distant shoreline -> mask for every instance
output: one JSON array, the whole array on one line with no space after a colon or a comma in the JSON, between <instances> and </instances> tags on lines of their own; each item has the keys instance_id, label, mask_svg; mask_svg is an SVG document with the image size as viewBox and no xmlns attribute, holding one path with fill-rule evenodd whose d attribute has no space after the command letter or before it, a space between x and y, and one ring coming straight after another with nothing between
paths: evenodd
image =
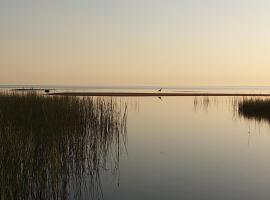
<instances>
[{"instance_id":1,"label":"distant shoreline","mask_svg":"<svg viewBox=\"0 0 270 200\"><path fill-rule=\"evenodd\" d=\"M13 89L10 91L42 91L46 89L38 88L23 88L21 89Z\"/></svg>"},{"instance_id":2,"label":"distant shoreline","mask_svg":"<svg viewBox=\"0 0 270 200\"><path fill-rule=\"evenodd\" d=\"M255 96L261 97L265 97L270 96L270 92L269 94L265 93L264 94L248 93L182 93L153 93L131 92L60 92L56 93L52 93L47 95L69 96L100 96L119 97L150 97L177 96L241 96L252 96L257 97Z\"/></svg>"}]
</instances>

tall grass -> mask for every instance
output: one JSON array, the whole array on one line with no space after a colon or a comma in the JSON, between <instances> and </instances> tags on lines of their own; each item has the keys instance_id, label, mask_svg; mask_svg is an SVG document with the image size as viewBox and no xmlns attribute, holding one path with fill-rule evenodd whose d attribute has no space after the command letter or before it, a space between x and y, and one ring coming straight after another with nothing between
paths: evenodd
<instances>
[{"instance_id":1,"label":"tall grass","mask_svg":"<svg viewBox=\"0 0 270 200\"><path fill-rule=\"evenodd\" d=\"M253 119L259 121L265 121L270 122L270 99L244 99L243 101L239 102L238 107L238 111L239 115L244 117L248 119Z\"/></svg>"},{"instance_id":2,"label":"tall grass","mask_svg":"<svg viewBox=\"0 0 270 200\"><path fill-rule=\"evenodd\" d=\"M0 93L0 199L78 199L83 198L82 193L89 192L87 198L98 199L102 199L102 192L100 178L100 171L107 169L110 165L112 172L118 169L119 156L125 144L126 136L127 105L119 105L114 99L92 98L61 97L53 96L48 97L40 95L36 93Z\"/></svg>"}]
</instances>

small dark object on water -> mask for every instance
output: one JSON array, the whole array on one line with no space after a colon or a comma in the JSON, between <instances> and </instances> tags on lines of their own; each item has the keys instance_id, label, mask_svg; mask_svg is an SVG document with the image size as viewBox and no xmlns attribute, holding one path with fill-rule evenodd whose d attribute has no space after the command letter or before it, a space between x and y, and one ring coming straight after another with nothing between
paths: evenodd
<instances>
[{"instance_id":1,"label":"small dark object on water","mask_svg":"<svg viewBox=\"0 0 270 200\"><path fill-rule=\"evenodd\" d=\"M160 92L162 91L162 88L161 88L157 91Z\"/></svg>"},{"instance_id":2,"label":"small dark object on water","mask_svg":"<svg viewBox=\"0 0 270 200\"><path fill-rule=\"evenodd\" d=\"M45 93L49 93L51 91L49 89L45 89Z\"/></svg>"}]
</instances>

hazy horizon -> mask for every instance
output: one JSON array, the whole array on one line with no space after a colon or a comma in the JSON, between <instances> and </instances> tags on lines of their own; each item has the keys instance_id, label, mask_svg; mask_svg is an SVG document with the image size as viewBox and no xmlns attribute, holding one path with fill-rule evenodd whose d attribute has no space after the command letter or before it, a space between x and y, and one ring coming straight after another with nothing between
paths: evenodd
<instances>
[{"instance_id":1,"label":"hazy horizon","mask_svg":"<svg viewBox=\"0 0 270 200\"><path fill-rule=\"evenodd\" d=\"M203 1L197 0L150 0L126 1L122 0L110 1L85 0L71 1L32 1L5 0L0 2L0 84L55 85L110 85L124 86L128 85L173 86L226 86L230 85L243 86L257 85L264 86L270 85L268 75L270 71L270 38L269 14L270 2L265 0L234 0L221 1L207 0Z\"/></svg>"}]
</instances>

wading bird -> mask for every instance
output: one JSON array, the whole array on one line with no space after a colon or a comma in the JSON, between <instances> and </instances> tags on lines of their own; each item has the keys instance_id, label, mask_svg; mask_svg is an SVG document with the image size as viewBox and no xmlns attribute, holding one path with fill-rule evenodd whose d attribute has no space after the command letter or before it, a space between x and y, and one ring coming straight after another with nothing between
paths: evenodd
<instances>
[{"instance_id":1,"label":"wading bird","mask_svg":"<svg viewBox=\"0 0 270 200\"><path fill-rule=\"evenodd\" d=\"M161 88L157 91L160 92L162 91L162 88Z\"/></svg>"}]
</instances>

